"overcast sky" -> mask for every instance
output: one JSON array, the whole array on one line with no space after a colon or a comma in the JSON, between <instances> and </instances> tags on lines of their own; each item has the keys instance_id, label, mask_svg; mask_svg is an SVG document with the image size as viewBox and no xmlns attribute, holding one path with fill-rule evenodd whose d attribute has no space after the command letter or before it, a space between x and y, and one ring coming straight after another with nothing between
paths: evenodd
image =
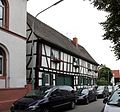
<instances>
[{"instance_id":1,"label":"overcast sky","mask_svg":"<svg viewBox=\"0 0 120 112\"><path fill-rule=\"evenodd\" d=\"M106 13L104 12L99 11L91 5L90 6L90 2L81 0L64 0L64 1L55 6L40 14L37 18L43 22L50 26L64 35L71 39L74 37L77 37L78 39L79 44L83 46L96 61L100 64L104 64L108 67L115 70L120 69L120 61L116 61L116 57L115 59L114 54L111 50L110 46L112 46L112 44L107 40L101 40L103 39L102 34L103 36L104 32L103 28L99 23L104 21L105 19ZM34 16L38 13L44 9L48 7L59 0L29 0L27 6L27 11Z\"/></svg>"}]
</instances>

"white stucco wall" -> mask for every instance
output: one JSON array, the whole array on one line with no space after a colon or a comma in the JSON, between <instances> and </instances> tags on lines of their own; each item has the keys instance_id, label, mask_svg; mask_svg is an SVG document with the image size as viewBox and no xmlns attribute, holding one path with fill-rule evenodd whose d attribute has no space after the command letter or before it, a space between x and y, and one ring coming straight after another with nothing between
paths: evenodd
<instances>
[{"instance_id":1,"label":"white stucco wall","mask_svg":"<svg viewBox=\"0 0 120 112\"><path fill-rule=\"evenodd\" d=\"M8 0L9 4L9 30L10 30L23 36L26 36L26 12L27 4L27 0Z\"/></svg>"},{"instance_id":2,"label":"white stucco wall","mask_svg":"<svg viewBox=\"0 0 120 112\"><path fill-rule=\"evenodd\" d=\"M7 72L7 86L10 87L24 87L26 84L26 40L20 38L16 36L5 32L1 30L0 31L0 44L2 44L7 48L8 52L8 63L7 67L8 65ZM1 80L0 80L0 85L4 86L3 85L3 81ZM11 78L8 78L9 77Z\"/></svg>"},{"instance_id":3,"label":"white stucco wall","mask_svg":"<svg viewBox=\"0 0 120 112\"><path fill-rule=\"evenodd\" d=\"M0 79L0 88L5 88L5 80L4 79Z\"/></svg>"}]
</instances>

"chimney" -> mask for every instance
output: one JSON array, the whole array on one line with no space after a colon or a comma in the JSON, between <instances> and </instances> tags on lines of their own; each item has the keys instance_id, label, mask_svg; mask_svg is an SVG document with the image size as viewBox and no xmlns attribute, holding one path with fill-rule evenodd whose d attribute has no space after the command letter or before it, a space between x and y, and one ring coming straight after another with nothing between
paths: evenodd
<instances>
[{"instance_id":1,"label":"chimney","mask_svg":"<svg viewBox=\"0 0 120 112\"><path fill-rule=\"evenodd\" d=\"M78 44L78 38L74 37L72 41L72 42L76 47Z\"/></svg>"}]
</instances>

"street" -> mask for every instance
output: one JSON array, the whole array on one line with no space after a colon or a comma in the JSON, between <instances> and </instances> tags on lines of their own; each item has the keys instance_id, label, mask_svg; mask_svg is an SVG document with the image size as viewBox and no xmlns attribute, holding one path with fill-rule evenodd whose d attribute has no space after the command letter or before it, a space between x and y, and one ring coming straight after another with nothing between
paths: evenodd
<instances>
[{"instance_id":1,"label":"street","mask_svg":"<svg viewBox=\"0 0 120 112\"><path fill-rule=\"evenodd\" d=\"M103 108L104 104L102 103L103 102L103 99L98 99L97 101L92 102L87 105L84 104L84 105L81 104L80 105L76 105L76 108L71 110L65 110L65 111L61 111L61 110L59 112L101 112L102 108ZM6 112L9 112L9 111L6 111ZM57 112L58 112L58 111Z\"/></svg>"},{"instance_id":2,"label":"street","mask_svg":"<svg viewBox=\"0 0 120 112\"><path fill-rule=\"evenodd\" d=\"M103 99L98 99L97 101L89 103L88 105L76 105L76 108L72 110L64 111L65 112L101 112L102 109L104 105L103 103Z\"/></svg>"}]
</instances>

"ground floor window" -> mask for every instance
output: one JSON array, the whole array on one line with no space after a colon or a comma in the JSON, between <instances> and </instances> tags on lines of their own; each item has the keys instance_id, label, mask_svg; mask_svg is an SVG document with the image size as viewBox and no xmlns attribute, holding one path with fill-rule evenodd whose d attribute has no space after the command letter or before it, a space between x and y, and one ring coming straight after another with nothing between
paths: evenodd
<instances>
[{"instance_id":1,"label":"ground floor window","mask_svg":"<svg viewBox=\"0 0 120 112\"><path fill-rule=\"evenodd\" d=\"M88 85L91 85L91 78L88 78Z\"/></svg>"},{"instance_id":2,"label":"ground floor window","mask_svg":"<svg viewBox=\"0 0 120 112\"><path fill-rule=\"evenodd\" d=\"M3 73L3 58L0 54L0 75L4 74Z\"/></svg>"},{"instance_id":3,"label":"ground floor window","mask_svg":"<svg viewBox=\"0 0 120 112\"><path fill-rule=\"evenodd\" d=\"M6 64L6 54L4 50L0 47L0 76L5 76Z\"/></svg>"},{"instance_id":4,"label":"ground floor window","mask_svg":"<svg viewBox=\"0 0 120 112\"><path fill-rule=\"evenodd\" d=\"M49 74L45 74L45 84L48 85L50 84L50 75Z\"/></svg>"},{"instance_id":5,"label":"ground floor window","mask_svg":"<svg viewBox=\"0 0 120 112\"><path fill-rule=\"evenodd\" d=\"M53 85L53 74L49 73L42 73L42 85Z\"/></svg>"},{"instance_id":6,"label":"ground floor window","mask_svg":"<svg viewBox=\"0 0 120 112\"><path fill-rule=\"evenodd\" d=\"M84 77L80 76L78 78L78 85L83 86L83 78Z\"/></svg>"},{"instance_id":7,"label":"ground floor window","mask_svg":"<svg viewBox=\"0 0 120 112\"><path fill-rule=\"evenodd\" d=\"M83 85L88 85L88 79L85 75L83 78Z\"/></svg>"}]
</instances>

